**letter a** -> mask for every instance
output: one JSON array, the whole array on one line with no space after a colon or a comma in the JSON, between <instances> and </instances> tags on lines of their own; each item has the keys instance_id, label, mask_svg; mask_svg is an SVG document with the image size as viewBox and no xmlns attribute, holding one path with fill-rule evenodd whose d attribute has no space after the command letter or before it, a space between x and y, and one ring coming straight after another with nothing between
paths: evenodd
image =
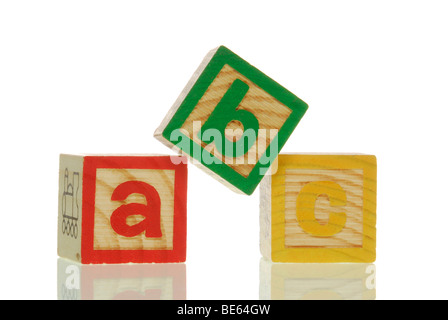
<instances>
[{"instance_id":1,"label":"letter a","mask_svg":"<svg viewBox=\"0 0 448 320\"><path fill-rule=\"evenodd\" d=\"M113 229L117 234L127 237L134 237L144 232L146 237L157 238L163 237L160 225L161 205L160 196L154 187L146 183L137 181L128 181L118 186L113 192L111 200L114 201L125 201L129 195L136 193L144 195L147 203L146 205L134 203L121 206L113 212L110 218L110 222ZM127 223L127 218L136 215L142 215L145 219L137 224L130 226Z\"/></svg>"}]
</instances>

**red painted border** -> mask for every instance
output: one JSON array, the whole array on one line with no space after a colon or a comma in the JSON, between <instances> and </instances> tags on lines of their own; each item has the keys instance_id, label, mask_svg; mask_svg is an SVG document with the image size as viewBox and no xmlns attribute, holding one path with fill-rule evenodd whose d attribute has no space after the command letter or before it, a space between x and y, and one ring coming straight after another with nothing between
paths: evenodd
<instances>
[{"instance_id":1,"label":"red painted border","mask_svg":"<svg viewBox=\"0 0 448 320\"><path fill-rule=\"evenodd\" d=\"M83 202L81 260L82 264L121 263L172 263L185 262L186 258L187 206L187 161L183 161L179 164L173 164L170 156L86 156L84 160L83 191ZM94 250L94 220L95 208L96 174L97 169L140 169L175 170L174 205L173 250Z\"/></svg>"}]
</instances>

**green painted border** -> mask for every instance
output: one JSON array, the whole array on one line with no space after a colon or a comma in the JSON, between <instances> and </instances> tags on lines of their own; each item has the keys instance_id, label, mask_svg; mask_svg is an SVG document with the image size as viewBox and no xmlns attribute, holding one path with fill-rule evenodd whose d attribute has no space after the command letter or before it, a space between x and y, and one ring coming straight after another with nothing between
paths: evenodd
<instances>
[{"instance_id":1,"label":"green painted border","mask_svg":"<svg viewBox=\"0 0 448 320\"><path fill-rule=\"evenodd\" d=\"M169 123L164 130L162 134L165 139L170 141L171 133L177 129L181 128L188 117L219 73L223 67L227 64L250 80L293 111L277 135L279 153L294 130L308 109L308 105L289 91L247 62L225 47L220 46L186 97ZM247 178L241 175L224 163L220 164L204 164L201 159L196 159L203 165L217 174L243 192L249 195L253 193L264 176L260 174L260 168L269 168L268 164L263 166L260 162L266 163L271 148L269 144L266 151ZM202 155L204 148L191 140L190 150L192 151L200 147Z\"/></svg>"}]
</instances>

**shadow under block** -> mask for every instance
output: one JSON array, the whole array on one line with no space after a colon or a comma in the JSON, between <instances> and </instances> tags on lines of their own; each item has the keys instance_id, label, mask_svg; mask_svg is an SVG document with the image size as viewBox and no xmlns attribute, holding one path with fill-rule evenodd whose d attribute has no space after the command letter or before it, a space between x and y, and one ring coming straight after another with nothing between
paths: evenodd
<instances>
[{"instance_id":1,"label":"shadow under block","mask_svg":"<svg viewBox=\"0 0 448 320\"><path fill-rule=\"evenodd\" d=\"M154 136L167 146L190 157L193 163L236 192L247 194L252 194L309 107L304 102L273 80L226 48L221 46L208 54L156 131Z\"/></svg>"},{"instance_id":2,"label":"shadow under block","mask_svg":"<svg viewBox=\"0 0 448 320\"><path fill-rule=\"evenodd\" d=\"M275 175L265 177L260 188L260 243L262 256L274 262L311 263L337 263L341 262L364 263L373 263L376 259L376 198L377 170L376 157L371 155L282 155L278 156L278 169Z\"/></svg>"},{"instance_id":3,"label":"shadow under block","mask_svg":"<svg viewBox=\"0 0 448 320\"><path fill-rule=\"evenodd\" d=\"M60 155L59 190L58 237L58 254L62 257L85 264L120 263L178 263L186 260L187 160L178 156L102 156Z\"/></svg>"}]
</instances>

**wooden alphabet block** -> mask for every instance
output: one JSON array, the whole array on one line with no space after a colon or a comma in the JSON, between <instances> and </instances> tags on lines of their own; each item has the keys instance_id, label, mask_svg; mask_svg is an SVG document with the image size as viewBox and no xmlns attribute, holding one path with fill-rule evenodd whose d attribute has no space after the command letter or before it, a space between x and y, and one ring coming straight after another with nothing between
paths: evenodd
<instances>
[{"instance_id":1,"label":"wooden alphabet block","mask_svg":"<svg viewBox=\"0 0 448 320\"><path fill-rule=\"evenodd\" d=\"M190 157L192 161L233 190L241 193L252 194L308 108L307 104L254 67L226 48L221 46L208 54L155 133L155 137L169 147Z\"/></svg>"},{"instance_id":2,"label":"wooden alphabet block","mask_svg":"<svg viewBox=\"0 0 448 320\"><path fill-rule=\"evenodd\" d=\"M64 259L60 258L58 260L57 280L58 290L58 300L186 300L186 265L183 263L155 264L131 264L109 265L84 265Z\"/></svg>"},{"instance_id":3,"label":"wooden alphabet block","mask_svg":"<svg viewBox=\"0 0 448 320\"><path fill-rule=\"evenodd\" d=\"M106 156L60 155L59 209L58 222L58 254L62 257L85 264L118 263L153 263L184 262L186 257L186 216L187 170L186 160L178 156Z\"/></svg>"},{"instance_id":4,"label":"wooden alphabet block","mask_svg":"<svg viewBox=\"0 0 448 320\"><path fill-rule=\"evenodd\" d=\"M376 157L369 155L298 155L279 155L278 160L278 168L277 173L264 179L261 185L261 218L261 252L264 257L275 262L312 262L321 263L342 262L373 263L376 258Z\"/></svg>"},{"instance_id":5,"label":"wooden alphabet block","mask_svg":"<svg viewBox=\"0 0 448 320\"><path fill-rule=\"evenodd\" d=\"M376 300L376 266L372 264L356 263L343 264L339 263L327 263L323 264L303 263L298 264L292 263L275 263L262 259L260 263L260 300Z\"/></svg>"}]
</instances>

